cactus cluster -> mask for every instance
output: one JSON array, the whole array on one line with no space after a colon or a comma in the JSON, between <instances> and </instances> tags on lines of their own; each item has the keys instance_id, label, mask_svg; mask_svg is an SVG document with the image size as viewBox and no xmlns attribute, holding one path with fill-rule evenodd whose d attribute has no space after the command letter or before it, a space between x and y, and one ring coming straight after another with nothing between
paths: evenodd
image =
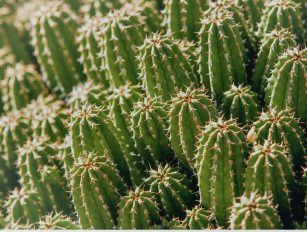
<instances>
[{"instance_id":1,"label":"cactus cluster","mask_svg":"<svg viewBox=\"0 0 307 232\"><path fill-rule=\"evenodd\" d=\"M307 229L306 216L306 144L307 100L306 3L301 0L55 0L0 0L0 229L33 230L147 229L197 230L206 229Z\"/></svg>"}]
</instances>

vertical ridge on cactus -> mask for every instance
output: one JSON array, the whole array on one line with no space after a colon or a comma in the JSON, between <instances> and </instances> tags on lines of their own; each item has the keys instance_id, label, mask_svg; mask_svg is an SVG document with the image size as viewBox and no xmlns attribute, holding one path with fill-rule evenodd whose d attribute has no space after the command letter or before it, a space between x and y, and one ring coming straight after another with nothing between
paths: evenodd
<instances>
[{"instance_id":1,"label":"vertical ridge on cactus","mask_svg":"<svg viewBox=\"0 0 307 232\"><path fill-rule=\"evenodd\" d=\"M232 85L229 91L224 93L224 98L222 106L223 112L226 119L234 118L239 124L244 126L249 124L253 122L257 118L258 114L258 110L257 99L256 94L251 91L249 87L245 87L242 85L238 86Z\"/></svg>"},{"instance_id":2,"label":"vertical ridge on cactus","mask_svg":"<svg viewBox=\"0 0 307 232\"><path fill-rule=\"evenodd\" d=\"M88 229L92 228L99 229L110 229L115 228L117 213L117 204L121 195L124 195L126 191L126 187L113 164L105 157L97 156L97 154L91 153L85 153L77 159L73 169L71 171L71 188L73 200L80 222L82 229Z\"/></svg>"},{"instance_id":3,"label":"vertical ridge on cactus","mask_svg":"<svg viewBox=\"0 0 307 232\"><path fill-rule=\"evenodd\" d=\"M49 88L59 90L65 93L71 92L73 86L85 79L85 77L82 71L82 65L78 63L79 55L75 38L78 25L78 18L71 10L68 5L65 4L59 0L48 2L41 6L40 10L36 12L36 13L32 20L32 26L31 31L32 39L32 43L35 49L35 54L42 69L45 80Z\"/></svg>"},{"instance_id":4,"label":"vertical ridge on cactus","mask_svg":"<svg viewBox=\"0 0 307 232\"><path fill-rule=\"evenodd\" d=\"M281 229L281 225L280 220L275 207L272 202L271 197L266 195L262 196L258 195L256 192L252 192L248 198L245 194L240 198L238 202L236 202L232 208L231 222L230 229L245 229L249 230L254 229Z\"/></svg>"},{"instance_id":5,"label":"vertical ridge on cactus","mask_svg":"<svg viewBox=\"0 0 307 232\"><path fill-rule=\"evenodd\" d=\"M266 33L261 41L261 45L259 50L256 64L252 78L252 89L257 92L263 95L267 84L267 79L270 77L279 56L284 53L287 49L296 45L295 36L286 29L275 29L268 33Z\"/></svg>"},{"instance_id":6,"label":"vertical ridge on cactus","mask_svg":"<svg viewBox=\"0 0 307 232\"><path fill-rule=\"evenodd\" d=\"M294 1L290 0L275 0L268 3L263 12L260 24L258 30L258 35L261 39L265 33L268 33L276 28L280 29L285 28L289 29L289 31L296 35L299 42L304 42L304 30L303 25L300 8L300 5Z\"/></svg>"},{"instance_id":7,"label":"vertical ridge on cactus","mask_svg":"<svg viewBox=\"0 0 307 232\"><path fill-rule=\"evenodd\" d=\"M198 39L197 32L199 32L201 25L202 11L205 11L209 6L210 1L206 0L192 0L188 1L180 0L165 0L164 3L165 7L162 12L164 17L163 25L167 28L168 32L173 34L174 38L179 39L187 39L190 41L195 41Z\"/></svg>"},{"instance_id":8,"label":"vertical ridge on cactus","mask_svg":"<svg viewBox=\"0 0 307 232\"><path fill-rule=\"evenodd\" d=\"M211 217L211 213L203 208L199 206L195 206L192 210L187 210L186 213L187 215L183 222L183 224L187 226L189 229L194 230L208 229L210 225Z\"/></svg>"},{"instance_id":9,"label":"vertical ridge on cactus","mask_svg":"<svg viewBox=\"0 0 307 232\"><path fill-rule=\"evenodd\" d=\"M214 121L218 118L218 113L213 103L206 95L206 89L196 89L190 88L185 91L181 91L174 97L171 100L169 116L169 132L171 145L177 157L185 166L189 167L194 168L195 161L195 157L197 146L197 140L202 128L210 121Z\"/></svg>"},{"instance_id":10,"label":"vertical ridge on cactus","mask_svg":"<svg viewBox=\"0 0 307 232\"><path fill-rule=\"evenodd\" d=\"M196 162L198 173L198 183L201 200L206 210L211 210L219 226L227 226L230 215L229 207L231 207L236 197L240 196L243 192L243 182L244 162L244 158L246 157L247 149L245 141L245 136L242 131L233 120L225 121L220 119L216 122L210 122L204 129L199 140Z\"/></svg>"},{"instance_id":11,"label":"vertical ridge on cactus","mask_svg":"<svg viewBox=\"0 0 307 232\"><path fill-rule=\"evenodd\" d=\"M194 70L192 65L188 59L187 55L182 52L178 43L172 39L171 35L152 34L152 37L146 38L144 43L140 48L140 53L139 57L140 63L139 67L141 71L139 76L142 78L143 86L148 96L153 97L161 96L163 100L169 100L171 96L176 94L179 90L184 90L192 84L198 87L198 77Z\"/></svg>"},{"instance_id":12,"label":"vertical ridge on cactus","mask_svg":"<svg viewBox=\"0 0 307 232\"><path fill-rule=\"evenodd\" d=\"M231 84L236 84L237 85L246 83L247 77L244 62L244 57L245 51L239 30L232 17L232 13L225 11L214 11L202 20L202 28L200 32L199 53L199 70L202 84L208 89L210 90L211 94L218 104L221 104L224 92L230 89Z\"/></svg>"},{"instance_id":13,"label":"vertical ridge on cactus","mask_svg":"<svg viewBox=\"0 0 307 232\"><path fill-rule=\"evenodd\" d=\"M298 47L294 48L290 48L279 57L271 76L268 80L268 84L266 90L266 102L268 106L272 109L283 110L288 108L294 110L295 116L299 118L303 122L307 122L307 94L306 96L307 88L307 81L306 77L307 69L307 49L301 49Z\"/></svg>"},{"instance_id":14,"label":"vertical ridge on cactus","mask_svg":"<svg viewBox=\"0 0 307 232\"><path fill-rule=\"evenodd\" d=\"M292 217L293 217L291 205L295 192L295 179L291 164L284 147L278 144L266 140L263 145L256 145L251 155L250 156L247 164L245 180L245 190L248 197L256 190L260 195L271 194L273 203L278 209L284 227L289 228L293 228Z\"/></svg>"},{"instance_id":15,"label":"vertical ridge on cactus","mask_svg":"<svg viewBox=\"0 0 307 232\"><path fill-rule=\"evenodd\" d=\"M119 203L119 217L118 221L120 229L152 229L157 225L161 224L161 221L159 213L159 209L155 197L156 199L155 193L138 188L137 187L135 191L130 191L128 196L124 196Z\"/></svg>"},{"instance_id":16,"label":"vertical ridge on cactus","mask_svg":"<svg viewBox=\"0 0 307 232\"><path fill-rule=\"evenodd\" d=\"M184 209L193 207L195 201L193 193L191 189L191 180L187 178L185 174L180 173L178 169L174 168L167 164L168 165L163 166L159 165L156 169L151 169L149 176L145 181L145 188L152 192L156 194L157 200L160 206L164 211L166 213L166 217L169 218L175 217L184 218L185 214Z\"/></svg>"}]
</instances>

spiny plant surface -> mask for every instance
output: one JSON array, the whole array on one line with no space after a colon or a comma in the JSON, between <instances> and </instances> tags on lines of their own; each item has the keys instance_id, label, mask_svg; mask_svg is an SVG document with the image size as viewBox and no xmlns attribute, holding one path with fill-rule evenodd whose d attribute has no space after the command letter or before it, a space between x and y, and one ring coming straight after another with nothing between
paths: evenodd
<instances>
[{"instance_id":1,"label":"spiny plant surface","mask_svg":"<svg viewBox=\"0 0 307 232\"><path fill-rule=\"evenodd\" d=\"M307 116L306 0L45 0L0 0L0 229L26 230L139 229L149 230L162 229L211 229L306 229L306 124Z\"/></svg>"}]
</instances>

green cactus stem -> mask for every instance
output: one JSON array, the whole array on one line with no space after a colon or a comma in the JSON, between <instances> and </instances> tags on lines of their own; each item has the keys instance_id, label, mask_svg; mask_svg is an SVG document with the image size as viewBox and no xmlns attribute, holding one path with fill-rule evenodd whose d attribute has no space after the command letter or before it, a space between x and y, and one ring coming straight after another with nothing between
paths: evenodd
<instances>
[{"instance_id":1,"label":"green cactus stem","mask_svg":"<svg viewBox=\"0 0 307 232\"><path fill-rule=\"evenodd\" d=\"M156 198L155 194L149 191L145 191L137 187L135 191L130 191L128 196L123 196L119 204L119 217L118 221L120 229L151 229L155 228L155 225L161 225L161 219L159 213L159 209L155 198Z\"/></svg>"},{"instance_id":2,"label":"green cactus stem","mask_svg":"<svg viewBox=\"0 0 307 232\"><path fill-rule=\"evenodd\" d=\"M221 104L224 92L230 89L232 83L237 85L246 83L247 77L244 62L244 57L245 51L239 30L239 28L235 23L230 12L226 11L214 11L202 20L202 28L200 32L199 68L202 84L211 91L211 94L218 104Z\"/></svg>"},{"instance_id":3,"label":"green cactus stem","mask_svg":"<svg viewBox=\"0 0 307 232\"><path fill-rule=\"evenodd\" d=\"M225 118L228 119L232 118L236 120L239 124L243 126L248 125L254 121L255 121L258 116L258 100L255 93L252 92L249 87L246 87L242 85L236 86L232 85L229 91L224 93L224 98L222 107Z\"/></svg>"},{"instance_id":4,"label":"green cactus stem","mask_svg":"<svg viewBox=\"0 0 307 232\"><path fill-rule=\"evenodd\" d=\"M260 195L271 194L273 203L277 208L284 227L289 228L293 227L291 204L295 191L295 179L287 152L283 146L269 141L265 141L263 145L256 145L251 155L250 156L247 164L245 180L245 190L248 197L251 197L252 192L257 191Z\"/></svg>"},{"instance_id":5,"label":"green cactus stem","mask_svg":"<svg viewBox=\"0 0 307 232\"><path fill-rule=\"evenodd\" d=\"M144 43L140 49L140 67L141 71L140 75L143 81L143 87L146 91L147 95L153 97L161 96L163 100L168 100L180 90L184 90L192 84L198 87L198 76L194 71L193 67L189 60L188 56L180 50L179 42L174 41L170 35L153 34L150 38L145 39Z\"/></svg>"},{"instance_id":6,"label":"green cactus stem","mask_svg":"<svg viewBox=\"0 0 307 232\"><path fill-rule=\"evenodd\" d=\"M144 101L137 102L136 106L131 114L131 128L133 135L133 140L135 141L135 145L140 154L146 162L150 167L154 167L157 162L164 162L172 159L172 151L170 147L169 142L167 138L167 121L166 119L167 113L162 102L158 98L151 99L145 98Z\"/></svg>"},{"instance_id":7,"label":"green cactus stem","mask_svg":"<svg viewBox=\"0 0 307 232\"><path fill-rule=\"evenodd\" d=\"M101 14L101 15L105 15L111 11L112 10L116 9L120 9L124 4L124 3L128 1L122 0L83 0L83 4L81 7L81 12L87 17L93 17L93 16Z\"/></svg>"},{"instance_id":8,"label":"green cactus stem","mask_svg":"<svg viewBox=\"0 0 307 232\"><path fill-rule=\"evenodd\" d=\"M236 202L232 208L231 221L230 229L239 230L241 229L246 230L251 230L258 229L256 230L273 229L281 229L281 225L279 217L276 209L272 201L271 197L265 195L261 196L254 192L252 192L248 198L245 194L240 198L238 202Z\"/></svg>"},{"instance_id":9,"label":"green cactus stem","mask_svg":"<svg viewBox=\"0 0 307 232\"><path fill-rule=\"evenodd\" d=\"M61 213L51 213L41 218L41 219L38 223L38 229L43 230L80 230L80 228L76 223L72 221L72 219L66 216Z\"/></svg>"},{"instance_id":10,"label":"green cactus stem","mask_svg":"<svg viewBox=\"0 0 307 232\"><path fill-rule=\"evenodd\" d=\"M204 129L200 137L196 161L198 172L198 181L201 200L206 210L211 210L219 226L227 226L229 221L230 213L229 209L233 204L235 197L240 196L243 192L244 159L246 156L247 150L247 146L245 142L245 136L242 130L233 120L225 121L220 119L216 122L210 122Z\"/></svg>"},{"instance_id":11,"label":"green cactus stem","mask_svg":"<svg viewBox=\"0 0 307 232\"><path fill-rule=\"evenodd\" d=\"M197 230L206 229L210 228L211 220L211 213L200 206L196 206L191 210L187 210L186 213L187 215L183 222L183 224L187 226L187 228L191 229L192 230Z\"/></svg>"},{"instance_id":12,"label":"green cactus stem","mask_svg":"<svg viewBox=\"0 0 307 232\"><path fill-rule=\"evenodd\" d=\"M160 206L164 211L167 218L171 218L175 217L184 218L185 214L184 209L193 207L195 201L193 193L191 189L191 180L187 178L185 174L180 173L178 169L172 167L168 165L163 166L159 166L155 169L150 170L150 175L145 181L145 185L148 190L156 194L157 200Z\"/></svg>"},{"instance_id":13,"label":"green cactus stem","mask_svg":"<svg viewBox=\"0 0 307 232\"><path fill-rule=\"evenodd\" d=\"M272 109L283 110L288 108L290 109L294 109L295 115L297 117L303 122L307 122L307 94L306 96L307 88L307 81L306 77L307 69L307 49L302 49L298 48L290 48L278 58L278 61L275 66L271 76L268 80L268 85L266 89L266 102L268 106Z\"/></svg>"},{"instance_id":14,"label":"green cactus stem","mask_svg":"<svg viewBox=\"0 0 307 232\"><path fill-rule=\"evenodd\" d=\"M193 169L195 164L195 156L198 137L202 129L208 122L217 120L218 114L217 110L210 99L206 95L206 89L196 89L190 88L185 91L180 91L177 96L172 98L171 101L169 116L170 125L169 127L169 131L171 146L175 153L177 157L184 165Z\"/></svg>"},{"instance_id":15,"label":"green cactus stem","mask_svg":"<svg viewBox=\"0 0 307 232\"><path fill-rule=\"evenodd\" d=\"M124 195L126 191L126 187L123 180L122 180L114 166L106 157L102 157L92 153L85 153L77 159L73 169L71 171L71 188L73 200L80 222L82 229L111 229L115 228L118 204L121 195Z\"/></svg>"},{"instance_id":16,"label":"green cactus stem","mask_svg":"<svg viewBox=\"0 0 307 232\"><path fill-rule=\"evenodd\" d=\"M49 1L42 6L36 13L32 20L32 28L31 32L32 38L32 43L35 49L35 54L42 69L43 75L49 88L67 93L71 91L73 86L85 79L85 77L82 71L82 66L78 61L79 55L75 38L78 25L78 18L71 10L69 6L58 0L50 2Z\"/></svg>"},{"instance_id":17,"label":"green cactus stem","mask_svg":"<svg viewBox=\"0 0 307 232\"><path fill-rule=\"evenodd\" d=\"M163 25L167 28L168 32L173 34L174 38L179 39L187 39L190 41L197 41L198 39L197 33L199 32L201 25L202 12L209 8L209 0L192 0L188 1L182 0L165 0L164 3L165 7L162 12L164 17Z\"/></svg>"}]
</instances>

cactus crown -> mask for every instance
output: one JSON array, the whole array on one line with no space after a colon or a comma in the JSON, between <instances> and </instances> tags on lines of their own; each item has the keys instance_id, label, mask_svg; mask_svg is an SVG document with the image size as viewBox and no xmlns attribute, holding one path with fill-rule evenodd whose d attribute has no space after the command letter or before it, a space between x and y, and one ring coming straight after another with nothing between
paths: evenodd
<instances>
[{"instance_id":1,"label":"cactus crown","mask_svg":"<svg viewBox=\"0 0 307 232\"><path fill-rule=\"evenodd\" d=\"M187 210L186 213L187 214L185 219L183 222L183 224L187 226L190 229L208 229L210 226L211 217L211 213L203 208L199 206L195 206L192 210Z\"/></svg>"},{"instance_id":2,"label":"cactus crown","mask_svg":"<svg viewBox=\"0 0 307 232\"><path fill-rule=\"evenodd\" d=\"M51 213L47 215L41 218L41 219L38 223L39 226L37 227L41 230L62 230L64 229L69 230L73 229L76 230L80 229L72 220L72 219L61 213Z\"/></svg>"}]
</instances>

